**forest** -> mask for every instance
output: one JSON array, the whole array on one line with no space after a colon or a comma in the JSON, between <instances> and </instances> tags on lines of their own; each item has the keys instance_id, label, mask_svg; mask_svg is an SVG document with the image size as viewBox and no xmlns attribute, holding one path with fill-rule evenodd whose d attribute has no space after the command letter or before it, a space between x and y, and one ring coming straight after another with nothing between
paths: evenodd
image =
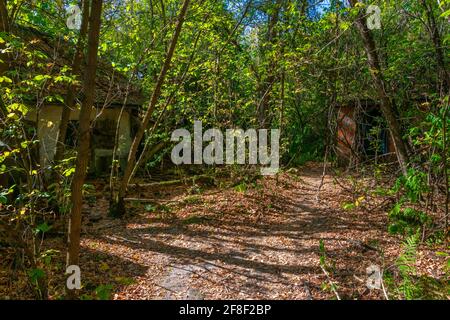
<instances>
[{"instance_id":1,"label":"forest","mask_svg":"<svg viewBox=\"0 0 450 320\"><path fill-rule=\"evenodd\" d=\"M450 202L450 0L0 0L0 300L450 300L449 206Z\"/></svg>"}]
</instances>

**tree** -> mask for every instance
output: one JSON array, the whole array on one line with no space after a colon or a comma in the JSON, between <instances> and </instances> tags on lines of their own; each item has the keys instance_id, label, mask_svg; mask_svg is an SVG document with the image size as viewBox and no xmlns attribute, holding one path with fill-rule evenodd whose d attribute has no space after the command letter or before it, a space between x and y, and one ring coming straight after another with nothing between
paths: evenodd
<instances>
[{"instance_id":1,"label":"tree","mask_svg":"<svg viewBox=\"0 0 450 320\"><path fill-rule=\"evenodd\" d=\"M67 130L71 111L75 105L75 99L77 91L77 86L74 82L68 85L60 123L59 128L58 140L56 146L56 150L54 159L56 162L62 160L63 156ZM72 76L78 76L81 70L84 55L83 51L85 47L85 40L88 26L89 10L89 0L83 0L82 3L83 10L82 15L82 21L77 45L72 64Z\"/></svg>"},{"instance_id":2,"label":"tree","mask_svg":"<svg viewBox=\"0 0 450 320\"><path fill-rule=\"evenodd\" d=\"M268 58L269 60L266 78L262 77L261 78L262 83L260 84L259 97L260 101L257 107L258 113L258 120L260 128L266 128L268 120L268 114L270 106L271 94L274 84L277 79L276 72L277 65L275 48L276 47L278 35L277 26L281 9L282 2L281 0L277 0L274 4L270 1L267 25L267 32L266 39L268 47Z\"/></svg>"},{"instance_id":3,"label":"tree","mask_svg":"<svg viewBox=\"0 0 450 320\"><path fill-rule=\"evenodd\" d=\"M7 4L6 0L0 0L0 39L2 33L6 33L9 32L9 21L7 8ZM0 41L0 77L2 77L8 68L8 64L7 60L8 58L7 53L2 53L5 48L5 40ZM0 100L0 112L6 116L6 108L2 100Z\"/></svg>"},{"instance_id":4,"label":"tree","mask_svg":"<svg viewBox=\"0 0 450 320\"><path fill-rule=\"evenodd\" d=\"M155 86L151 99L141 124L132 143L128 158L127 165L124 172L118 192L117 199L112 199L113 203L112 202L111 214L114 216L121 216L125 213L124 198L129 182L132 177L132 173L136 162L136 155L140 144L147 128L155 107L160 96L162 87L167 73L170 67L171 62L181 31L184 20L186 15L190 0L184 0L183 4L178 17L178 20L173 37L166 55L165 61L163 65Z\"/></svg>"},{"instance_id":5,"label":"tree","mask_svg":"<svg viewBox=\"0 0 450 320\"><path fill-rule=\"evenodd\" d=\"M397 157L402 173L406 176L408 165L408 157L406 145L402 138L402 132L400 124L395 114L395 108L393 102L388 94L388 88L383 76L383 72L381 67L376 45L373 36L366 23L366 19L362 12L359 12L356 21L356 26L359 31L363 41L368 60L367 61L375 88L381 101L381 110L385 118L392 136L395 147ZM357 0L350 0L351 5L355 8L358 2Z\"/></svg>"},{"instance_id":6,"label":"tree","mask_svg":"<svg viewBox=\"0 0 450 320\"><path fill-rule=\"evenodd\" d=\"M91 115L95 97L95 88L100 28L101 22L102 0L91 0L89 20L87 63L84 79L83 86L84 99L83 99L79 117L80 129L75 171L71 187L71 198L72 204L68 235L68 242L67 265L79 265L80 238L82 215L82 199L83 187L86 175L87 168L89 161L90 145ZM69 290L69 298L75 297L75 290Z\"/></svg>"},{"instance_id":7,"label":"tree","mask_svg":"<svg viewBox=\"0 0 450 320\"><path fill-rule=\"evenodd\" d=\"M446 66L445 55L443 51L442 40L438 24L435 16L433 10L433 1L425 0L421 0L421 4L425 11L427 19L427 27L431 37L436 54L437 72L438 79L440 79L442 83L444 94L449 94L450 86L450 74ZM434 1L434 6L436 3Z\"/></svg>"}]
</instances>

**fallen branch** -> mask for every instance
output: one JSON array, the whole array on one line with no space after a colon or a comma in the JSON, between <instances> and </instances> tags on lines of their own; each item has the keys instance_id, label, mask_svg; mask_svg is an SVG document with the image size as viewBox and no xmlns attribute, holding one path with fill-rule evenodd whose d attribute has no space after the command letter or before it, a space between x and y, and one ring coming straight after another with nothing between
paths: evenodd
<instances>
[{"instance_id":1,"label":"fallen branch","mask_svg":"<svg viewBox=\"0 0 450 320\"><path fill-rule=\"evenodd\" d=\"M163 202L166 203L175 203L180 201L172 200L168 200L154 199L136 198L125 198L124 201L129 202L136 202L153 203L158 204Z\"/></svg>"},{"instance_id":2,"label":"fallen branch","mask_svg":"<svg viewBox=\"0 0 450 320\"><path fill-rule=\"evenodd\" d=\"M371 246L363 242L358 240L346 239L346 241L363 249L370 250L378 252L381 251L378 248Z\"/></svg>"},{"instance_id":3,"label":"fallen branch","mask_svg":"<svg viewBox=\"0 0 450 320\"><path fill-rule=\"evenodd\" d=\"M333 291L336 296L337 299L340 300L342 300L341 299L338 293L335 288L335 284L334 283L329 275L329 274L322 265L320 266L324 274L325 274L330 285L331 290Z\"/></svg>"},{"instance_id":4,"label":"fallen branch","mask_svg":"<svg viewBox=\"0 0 450 320\"><path fill-rule=\"evenodd\" d=\"M311 292L311 291L308 285L308 282L304 282L303 285L303 287L306 293L307 297L306 299L309 300L314 300L312 295Z\"/></svg>"},{"instance_id":5,"label":"fallen branch","mask_svg":"<svg viewBox=\"0 0 450 320\"><path fill-rule=\"evenodd\" d=\"M187 183L188 181L192 181L193 183L199 179L203 179L214 180L214 178L207 174L202 174L204 175L199 175L187 178L173 180L167 181L156 182L141 184L137 183L133 184L130 184L129 187L149 187L156 186L169 185L183 183Z\"/></svg>"}]
</instances>

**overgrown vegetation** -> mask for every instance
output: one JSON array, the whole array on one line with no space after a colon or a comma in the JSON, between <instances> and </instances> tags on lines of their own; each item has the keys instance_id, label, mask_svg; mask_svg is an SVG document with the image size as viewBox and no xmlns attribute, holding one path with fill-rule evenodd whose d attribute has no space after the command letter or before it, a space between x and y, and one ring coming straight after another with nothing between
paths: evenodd
<instances>
[{"instance_id":1,"label":"overgrown vegetation","mask_svg":"<svg viewBox=\"0 0 450 320\"><path fill-rule=\"evenodd\" d=\"M203 205L201 181L223 190L230 189L245 197L249 190L262 190L254 165L199 165L175 167L170 158L172 149L171 132L181 128L190 130L196 120L202 121L204 129L280 129L280 162L283 170L302 166L311 161L323 163L323 176L332 172L336 184L350 195L339 206L350 215L363 210L380 210L391 238L398 240L401 254L384 273L388 299L448 299L448 270L450 145L449 0L350 1L270 0L214 1L183 0L73 0L14 1L0 0L0 250L13 256L10 265L26 274L29 289L40 299L48 299L53 274L65 271L53 261L63 253L53 248L50 239L69 240L67 265L79 264L80 236L85 221L99 200L93 182L85 179L86 173L96 165L106 167L109 186L105 194L110 216L128 220L135 207L143 207L147 213L162 221L176 221L173 206L128 198L130 186L148 183L163 191L165 185L189 184L191 194L180 202L185 206ZM417 256L423 247L432 250L447 263L439 280L417 272ZM90 286L90 292L77 297L77 290L58 292L56 298L112 299L113 284L98 283ZM321 239L319 254L320 266L326 277L323 288L339 299L339 287L333 278L334 268ZM97 126L106 110L116 110L112 122L114 137L104 138ZM372 3L380 8L381 29L368 29L366 9ZM74 29L67 22L74 17L67 9L72 5L80 6L79 25ZM199 225L206 219L193 215L181 221L186 226ZM134 102L134 95L139 95L143 102ZM316 192L318 202L323 180ZM125 133L122 122L128 125L129 133ZM115 281L126 286L130 281Z\"/></svg>"}]
</instances>

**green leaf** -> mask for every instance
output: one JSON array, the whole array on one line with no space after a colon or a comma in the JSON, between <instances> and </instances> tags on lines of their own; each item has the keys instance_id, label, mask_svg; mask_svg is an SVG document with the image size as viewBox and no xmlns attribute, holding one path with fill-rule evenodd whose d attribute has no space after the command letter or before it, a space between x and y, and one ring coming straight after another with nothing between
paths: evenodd
<instances>
[{"instance_id":1,"label":"green leaf","mask_svg":"<svg viewBox=\"0 0 450 320\"><path fill-rule=\"evenodd\" d=\"M446 17L449 17L450 15L450 10L448 10L444 12L439 16L444 18Z\"/></svg>"},{"instance_id":2,"label":"green leaf","mask_svg":"<svg viewBox=\"0 0 450 320\"><path fill-rule=\"evenodd\" d=\"M4 83L2 82L8 83L12 83L13 81L9 78L5 76L0 76L0 83Z\"/></svg>"},{"instance_id":3,"label":"green leaf","mask_svg":"<svg viewBox=\"0 0 450 320\"><path fill-rule=\"evenodd\" d=\"M26 105L19 103L15 103L10 105L9 104L8 109L11 111L18 111L24 115L27 114L29 109L28 108Z\"/></svg>"},{"instance_id":4,"label":"green leaf","mask_svg":"<svg viewBox=\"0 0 450 320\"><path fill-rule=\"evenodd\" d=\"M99 300L109 300L111 296L111 292L113 288L114 287L110 284L106 285L102 285L98 286L95 290L96 295Z\"/></svg>"},{"instance_id":5,"label":"green leaf","mask_svg":"<svg viewBox=\"0 0 450 320\"><path fill-rule=\"evenodd\" d=\"M5 195L1 194L0 195L0 203L3 204L7 204L8 200L8 199Z\"/></svg>"},{"instance_id":6,"label":"green leaf","mask_svg":"<svg viewBox=\"0 0 450 320\"><path fill-rule=\"evenodd\" d=\"M243 193L247 190L247 186L245 182L243 182L239 184L234 187L234 190L238 192Z\"/></svg>"},{"instance_id":7,"label":"green leaf","mask_svg":"<svg viewBox=\"0 0 450 320\"><path fill-rule=\"evenodd\" d=\"M440 256L444 256L445 257L449 256L449 254L445 252L436 252L436 255Z\"/></svg>"},{"instance_id":8,"label":"green leaf","mask_svg":"<svg viewBox=\"0 0 450 320\"><path fill-rule=\"evenodd\" d=\"M67 177L71 176L75 171L75 169L73 166L72 168L66 169L63 173L64 176Z\"/></svg>"},{"instance_id":9,"label":"green leaf","mask_svg":"<svg viewBox=\"0 0 450 320\"><path fill-rule=\"evenodd\" d=\"M40 232L44 233L49 231L51 229L51 225L50 227L47 223L43 223L41 224L36 227L36 231L37 233Z\"/></svg>"},{"instance_id":10,"label":"green leaf","mask_svg":"<svg viewBox=\"0 0 450 320\"><path fill-rule=\"evenodd\" d=\"M35 283L40 279L44 277L45 277L45 272L43 269L37 268L28 271L28 275L33 283Z\"/></svg>"},{"instance_id":11,"label":"green leaf","mask_svg":"<svg viewBox=\"0 0 450 320\"><path fill-rule=\"evenodd\" d=\"M343 209L346 210L352 210L356 208L356 205L353 203L344 203L342 206Z\"/></svg>"}]
</instances>

